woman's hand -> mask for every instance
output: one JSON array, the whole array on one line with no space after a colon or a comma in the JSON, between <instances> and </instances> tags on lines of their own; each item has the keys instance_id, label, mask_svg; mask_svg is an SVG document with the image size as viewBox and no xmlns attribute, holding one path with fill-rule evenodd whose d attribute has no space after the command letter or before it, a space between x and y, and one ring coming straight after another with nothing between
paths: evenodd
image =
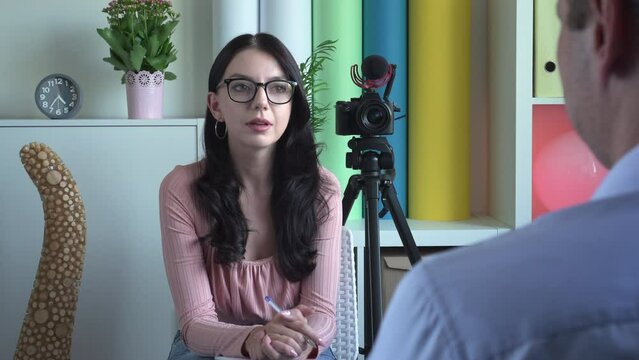
<instances>
[{"instance_id":1,"label":"woman's hand","mask_svg":"<svg viewBox=\"0 0 639 360\"><path fill-rule=\"evenodd\" d=\"M274 360L298 358L299 359L306 359L311 352L317 348L317 344L321 344L322 342L315 332L308 324L306 317L314 312L312 309L303 305L298 305L297 307L283 311L275 316L271 321L263 326L256 328L247 338L245 342L245 347L251 359L261 360L263 359Z\"/></svg>"},{"instance_id":2,"label":"woman's hand","mask_svg":"<svg viewBox=\"0 0 639 360\"><path fill-rule=\"evenodd\" d=\"M248 357L253 360L261 360L268 359L264 354L262 350L262 344L265 339L266 334L263 326L257 326L251 331L245 340L242 349L242 354Z\"/></svg>"}]
</instances>

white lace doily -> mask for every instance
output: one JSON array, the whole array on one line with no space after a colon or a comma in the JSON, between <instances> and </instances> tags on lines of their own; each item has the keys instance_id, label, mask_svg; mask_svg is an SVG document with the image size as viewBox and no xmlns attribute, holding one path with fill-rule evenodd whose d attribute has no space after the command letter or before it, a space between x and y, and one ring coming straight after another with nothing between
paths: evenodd
<instances>
[{"instance_id":1,"label":"white lace doily","mask_svg":"<svg viewBox=\"0 0 639 360\"><path fill-rule=\"evenodd\" d=\"M164 80L164 76L161 71L157 71L152 73L148 71L142 71L138 72L128 71L126 74L126 81L129 86L133 86L134 85L144 87L158 87L162 84Z\"/></svg>"}]
</instances>

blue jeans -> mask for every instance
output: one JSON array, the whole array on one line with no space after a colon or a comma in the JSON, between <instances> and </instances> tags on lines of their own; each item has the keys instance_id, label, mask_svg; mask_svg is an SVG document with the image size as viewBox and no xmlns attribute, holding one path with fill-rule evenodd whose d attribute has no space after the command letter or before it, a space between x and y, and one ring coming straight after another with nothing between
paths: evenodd
<instances>
[{"instance_id":1,"label":"blue jeans","mask_svg":"<svg viewBox=\"0 0 639 360\"><path fill-rule=\"evenodd\" d=\"M180 331L178 330L171 347L170 353L167 360L214 360L214 357L203 357L196 354L188 350L186 346L182 340L180 335ZM336 359L330 347L329 347L317 357L317 360L336 360Z\"/></svg>"}]
</instances>

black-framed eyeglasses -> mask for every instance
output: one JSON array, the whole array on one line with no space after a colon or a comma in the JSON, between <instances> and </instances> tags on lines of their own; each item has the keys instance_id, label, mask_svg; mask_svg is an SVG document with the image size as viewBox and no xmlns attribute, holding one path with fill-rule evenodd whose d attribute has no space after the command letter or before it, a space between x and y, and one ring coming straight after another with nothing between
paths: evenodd
<instances>
[{"instance_id":1,"label":"black-framed eyeglasses","mask_svg":"<svg viewBox=\"0 0 639 360\"><path fill-rule=\"evenodd\" d=\"M258 87L264 87L268 101L274 104L285 104L291 101L297 83L295 81L283 80L273 80L263 83L258 83L248 79L242 78L231 78L229 79L224 79L223 81L227 88L228 94L231 100L240 103L247 103L253 100L256 95Z\"/></svg>"}]
</instances>

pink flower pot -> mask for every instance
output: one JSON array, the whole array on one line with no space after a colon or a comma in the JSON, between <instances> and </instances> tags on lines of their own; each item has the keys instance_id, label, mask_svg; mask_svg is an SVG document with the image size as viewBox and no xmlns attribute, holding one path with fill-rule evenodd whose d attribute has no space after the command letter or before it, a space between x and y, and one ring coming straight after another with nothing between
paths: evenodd
<instances>
[{"instance_id":1,"label":"pink flower pot","mask_svg":"<svg viewBox=\"0 0 639 360\"><path fill-rule=\"evenodd\" d=\"M164 77L162 72L158 71L151 73L147 71L141 71L137 73L129 70L126 74L126 87L128 114L129 119L161 119L163 116L163 91Z\"/></svg>"}]
</instances>

